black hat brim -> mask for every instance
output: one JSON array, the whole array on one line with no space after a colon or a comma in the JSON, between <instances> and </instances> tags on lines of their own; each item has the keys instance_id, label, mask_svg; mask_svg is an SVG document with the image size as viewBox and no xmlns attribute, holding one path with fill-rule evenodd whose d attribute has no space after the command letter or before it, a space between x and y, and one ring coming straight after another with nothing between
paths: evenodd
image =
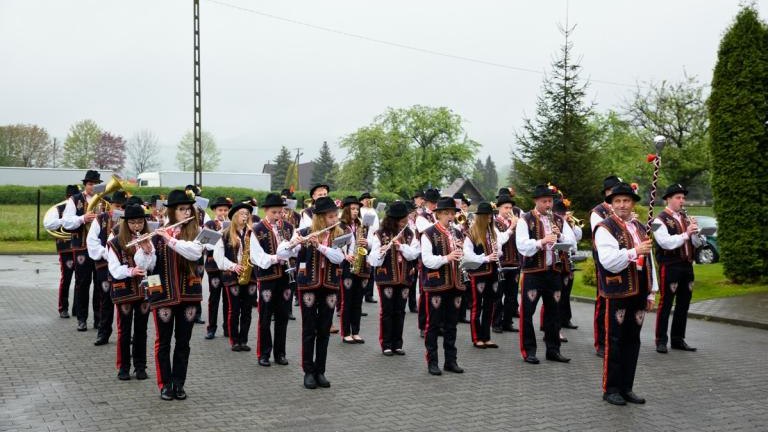
<instances>
[{"instance_id":1,"label":"black hat brim","mask_svg":"<svg viewBox=\"0 0 768 432\"><path fill-rule=\"evenodd\" d=\"M622 195L629 196L636 202L639 202L641 199L641 197L635 193L631 193L622 191L623 192L613 193L605 197L605 202L609 204L611 203L614 197Z\"/></svg>"},{"instance_id":2,"label":"black hat brim","mask_svg":"<svg viewBox=\"0 0 768 432\"><path fill-rule=\"evenodd\" d=\"M244 203L239 203L231 207L228 213L229 220L230 219L232 219L235 214L240 210L243 209L247 209L250 214L253 210L253 208L250 204Z\"/></svg>"}]
</instances>

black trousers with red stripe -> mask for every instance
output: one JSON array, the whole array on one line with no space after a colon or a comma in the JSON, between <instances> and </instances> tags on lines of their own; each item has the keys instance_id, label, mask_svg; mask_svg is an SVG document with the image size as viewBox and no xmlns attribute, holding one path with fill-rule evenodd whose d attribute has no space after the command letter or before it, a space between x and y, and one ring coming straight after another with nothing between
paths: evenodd
<instances>
[{"instance_id":1,"label":"black trousers with red stripe","mask_svg":"<svg viewBox=\"0 0 768 432\"><path fill-rule=\"evenodd\" d=\"M131 302L115 305L117 312L117 346L116 367L120 370L129 371L131 366L131 358L133 361L133 365L136 370L141 370L146 369L147 357L146 353L147 331L147 326L149 315L149 304L144 301Z\"/></svg>"},{"instance_id":2,"label":"black trousers with red stripe","mask_svg":"<svg viewBox=\"0 0 768 432\"><path fill-rule=\"evenodd\" d=\"M70 286L75 270L75 258L72 250L60 252L58 253L60 268L60 279L58 291L58 312L60 313L69 309L69 296ZM71 315L76 316L76 301L73 300L73 306Z\"/></svg>"},{"instance_id":3,"label":"black trousers with red stripe","mask_svg":"<svg viewBox=\"0 0 768 432\"><path fill-rule=\"evenodd\" d=\"M302 345L301 350L302 368L305 373L316 374L324 374L326 370L326 361L330 329L334 312L338 299L338 291L325 288L310 290L303 290L299 287L299 297L302 320Z\"/></svg>"},{"instance_id":4,"label":"black trousers with red stripe","mask_svg":"<svg viewBox=\"0 0 768 432\"><path fill-rule=\"evenodd\" d=\"M221 278L221 272L216 272L208 272L208 285L209 289L208 306L208 316L207 331L216 331L218 321L219 307L220 301L222 305L222 317L223 315L222 329L228 334L227 321L229 306L228 295L222 295L223 285Z\"/></svg>"},{"instance_id":5,"label":"black trousers with red stripe","mask_svg":"<svg viewBox=\"0 0 768 432\"><path fill-rule=\"evenodd\" d=\"M570 322L572 318L571 299L571 293L574 281L574 272L571 271L562 275L563 281L561 293L561 298L559 302L559 317L561 326Z\"/></svg>"},{"instance_id":6,"label":"black trousers with red stripe","mask_svg":"<svg viewBox=\"0 0 768 432\"><path fill-rule=\"evenodd\" d=\"M505 280L499 282L499 291L494 304L493 313L492 326L506 328L512 326L514 317L518 315L519 305L518 298L520 270L509 270L504 272Z\"/></svg>"},{"instance_id":7,"label":"black trousers with red stripe","mask_svg":"<svg viewBox=\"0 0 768 432\"><path fill-rule=\"evenodd\" d=\"M97 262L96 277L94 292L94 299L98 292L99 309L99 316L97 337L107 339L111 336L113 330L114 312L114 305L111 298L111 283L109 279L109 272L106 261L101 265L102 262Z\"/></svg>"},{"instance_id":8,"label":"black trousers with red stripe","mask_svg":"<svg viewBox=\"0 0 768 432\"><path fill-rule=\"evenodd\" d=\"M276 280L259 282L258 319L257 334L258 338L257 345L257 358L268 359L274 351L274 358L285 357L286 353L286 339L288 320L291 308L291 289L288 282L288 277L284 275ZM274 316L274 339L271 332L271 324Z\"/></svg>"},{"instance_id":9,"label":"black trousers with red stripe","mask_svg":"<svg viewBox=\"0 0 768 432\"><path fill-rule=\"evenodd\" d=\"M472 343L491 341L491 336L490 331L492 319L492 315L498 294L499 284L497 280L497 276L494 274L489 276L471 277L471 283L472 305L470 318L471 330Z\"/></svg>"},{"instance_id":10,"label":"black trousers with red stripe","mask_svg":"<svg viewBox=\"0 0 768 432\"><path fill-rule=\"evenodd\" d=\"M183 303L167 307L159 307L153 311L157 337L155 341L155 358L158 388L162 389L166 385L183 386L186 380L190 350L190 342L195 316L199 302L193 303ZM171 356L171 339L176 342Z\"/></svg>"},{"instance_id":11,"label":"black trousers with red stripe","mask_svg":"<svg viewBox=\"0 0 768 432\"><path fill-rule=\"evenodd\" d=\"M692 296L694 277L693 267L691 263L681 263L679 264L660 264L660 276L661 294L658 306L655 336L657 345L666 345L668 340L667 330L669 326L669 318L674 301L674 311L670 334L672 344L684 341L687 323L687 316Z\"/></svg>"},{"instance_id":12,"label":"black trousers with red stripe","mask_svg":"<svg viewBox=\"0 0 768 432\"><path fill-rule=\"evenodd\" d=\"M384 286L377 285L379 294L380 308L379 321L380 327L379 340L382 351L388 349L393 350L402 348L404 342L402 338L405 318L405 307L408 301L410 290L410 286L404 285Z\"/></svg>"},{"instance_id":13,"label":"black trousers with red stripe","mask_svg":"<svg viewBox=\"0 0 768 432\"><path fill-rule=\"evenodd\" d=\"M419 292L417 321L419 330L425 330L427 322L427 313L426 298L424 290L424 271L420 264L418 275L418 283L419 287L418 290Z\"/></svg>"},{"instance_id":14,"label":"black trousers with red stripe","mask_svg":"<svg viewBox=\"0 0 768 432\"><path fill-rule=\"evenodd\" d=\"M247 344L249 331L252 319L252 313L254 298L256 298L257 288L257 282L253 281L248 285L232 285L225 288L228 299L229 307L229 312L227 318L230 346Z\"/></svg>"},{"instance_id":15,"label":"black trousers with red stripe","mask_svg":"<svg viewBox=\"0 0 768 432\"><path fill-rule=\"evenodd\" d=\"M547 352L559 352L560 348L559 329L559 308L558 303L561 293L561 281L559 273L551 270L524 274L521 292L521 304L520 343L521 353L524 358L528 356L535 356L537 349L536 337L533 326L532 318L540 297L546 311L543 323L545 334L544 340Z\"/></svg>"},{"instance_id":16,"label":"black trousers with red stripe","mask_svg":"<svg viewBox=\"0 0 768 432\"><path fill-rule=\"evenodd\" d=\"M638 295L632 297L620 299L605 299L606 313L604 317L606 332L606 346L603 371L603 391L607 393L632 392L640 346L640 333L645 315L646 303L645 295Z\"/></svg>"},{"instance_id":17,"label":"black trousers with red stripe","mask_svg":"<svg viewBox=\"0 0 768 432\"><path fill-rule=\"evenodd\" d=\"M368 279L363 279L357 276L350 274L343 278L342 282L341 299L341 326L340 337L349 336L359 334L362 311L362 304L367 288Z\"/></svg>"},{"instance_id":18,"label":"black trousers with red stripe","mask_svg":"<svg viewBox=\"0 0 768 432\"><path fill-rule=\"evenodd\" d=\"M445 364L455 363L457 359L457 350L455 345L456 339L456 326L463 293L463 291L455 289L437 292L425 292L425 303L427 306L427 322L425 334L426 359L428 364L438 364L438 333L442 328L443 334L443 345L445 360Z\"/></svg>"},{"instance_id":19,"label":"black trousers with red stripe","mask_svg":"<svg viewBox=\"0 0 768 432\"><path fill-rule=\"evenodd\" d=\"M89 304L90 291L92 283L96 277L95 272L95 268L93 260L89 257L86 249L78 250L73 252L75 259L75 305L78 321L86 322L89 315ZM100 318L99 312L101 305L100 300L101 298L99 294L100 288L96 288L92 300L92 305L94 316L94 323L98 325Z\"/></svg>"},{"instance_id":20,"label":"black trousers with red stripe","mask_svg":"<svg viewBox=\"0 0 768 432\"><path fill-rule=\"evenodd\" d=\"M411 312L418 311L417 295L418 283L418 273L417 271L413 278L413 282L410 284L409 289L408 307Z\"/></svg>"},{"instance_id":21,"label":"black trousers with red stripe","mask_svg":"<svg viewBox=\"0 0 768 432\"><path fill-rule=\"evenodd\" d=\"M605 298L600 295L598 290L595 303L594 320L594 346L597 351L604 351L605 347L605 313L606 309L605 304Z\"/></svg>"}]
</instances>

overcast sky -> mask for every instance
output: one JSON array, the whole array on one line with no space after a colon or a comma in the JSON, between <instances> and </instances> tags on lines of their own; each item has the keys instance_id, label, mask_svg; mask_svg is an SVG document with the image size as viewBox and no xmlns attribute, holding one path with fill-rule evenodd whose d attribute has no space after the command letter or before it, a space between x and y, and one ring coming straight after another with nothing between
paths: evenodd
<instances>
[{"instance_id":1,"label":"overcast sky","mask_svg":"<svg viewBox=\"0 0 768 432\"><path fill-rule=\"evenodd\" d=\"M203 128L214 134L222 151L221 171L261 171L263 163L275 157L281 145L303 148L303 160L314 159L323 140L328 140L338 160L347 156L337 145L340 138L365 125L389 107L406 107L416 104L448 107L463 117L468 135L482 144L480 158L491 154L499 165L507 165L514 136L524 117L533 115L543 76L563 41L557 26L566 20L566 1L500 1L392 0L384 2L326 0L322 1L201 0L201 19ZM0 0L0 124L31 123L45 127L52 136L64 139L71 124L90 117L104 129L128 138L139 129L151 129L159 138L163 149L162 169L175 170L175 147L182 135L193 127L192 0L66 0ZM740 7L737 0L622 0L600 1L570 0L568 22L577 26L573 38L575 52L581 59L583 78L591 79L590 97L601 111L619 107L632 93L635 82L681 80L685 72L709 83L720 38ZM451 58L395 46L402 45L468 59ZM756 3L762 17L768 16L766 1ZM390 43L385 44L355 37L351 34ZM321 30L301 23L333 30Z\"/></svg>"}]
</instances>

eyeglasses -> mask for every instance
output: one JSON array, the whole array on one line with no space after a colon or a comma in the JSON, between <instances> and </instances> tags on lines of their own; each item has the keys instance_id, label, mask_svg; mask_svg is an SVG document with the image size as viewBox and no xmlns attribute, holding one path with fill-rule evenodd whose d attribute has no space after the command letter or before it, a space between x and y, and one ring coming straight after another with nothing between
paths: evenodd
<instances>
[{"instance_id":1,"label":"eyeglasses","mask_svg":"<svg viewBox=\"0 0 768 432\"><path fill-rule=\"evenodd\" d=\"M190 207L177 207L176 210L180 212L191 212L192 210L192 208Z\"/></svg>"}]
</instances>

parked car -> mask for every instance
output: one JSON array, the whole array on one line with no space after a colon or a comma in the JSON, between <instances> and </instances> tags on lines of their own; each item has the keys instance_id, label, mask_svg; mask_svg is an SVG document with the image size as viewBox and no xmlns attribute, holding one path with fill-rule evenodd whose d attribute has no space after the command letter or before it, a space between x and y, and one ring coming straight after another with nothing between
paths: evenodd
<instances>
[{"instance_id":1,"label":"parked car","mask_svg":"<svg viewBox=\"0 0 768 432\"><path fill-rule=\"evenodd\" d=\"M695 252L694 259L697 264L709 264L719 262L719 249L717 243L717 234L716 230L713 234L704 236L705 242L702 246L698 247ZM717 221L714 217L706 216L694 216L698 224L700 230L709 229L713 228L717 230Z\"/></svg>"}]
</instances>

